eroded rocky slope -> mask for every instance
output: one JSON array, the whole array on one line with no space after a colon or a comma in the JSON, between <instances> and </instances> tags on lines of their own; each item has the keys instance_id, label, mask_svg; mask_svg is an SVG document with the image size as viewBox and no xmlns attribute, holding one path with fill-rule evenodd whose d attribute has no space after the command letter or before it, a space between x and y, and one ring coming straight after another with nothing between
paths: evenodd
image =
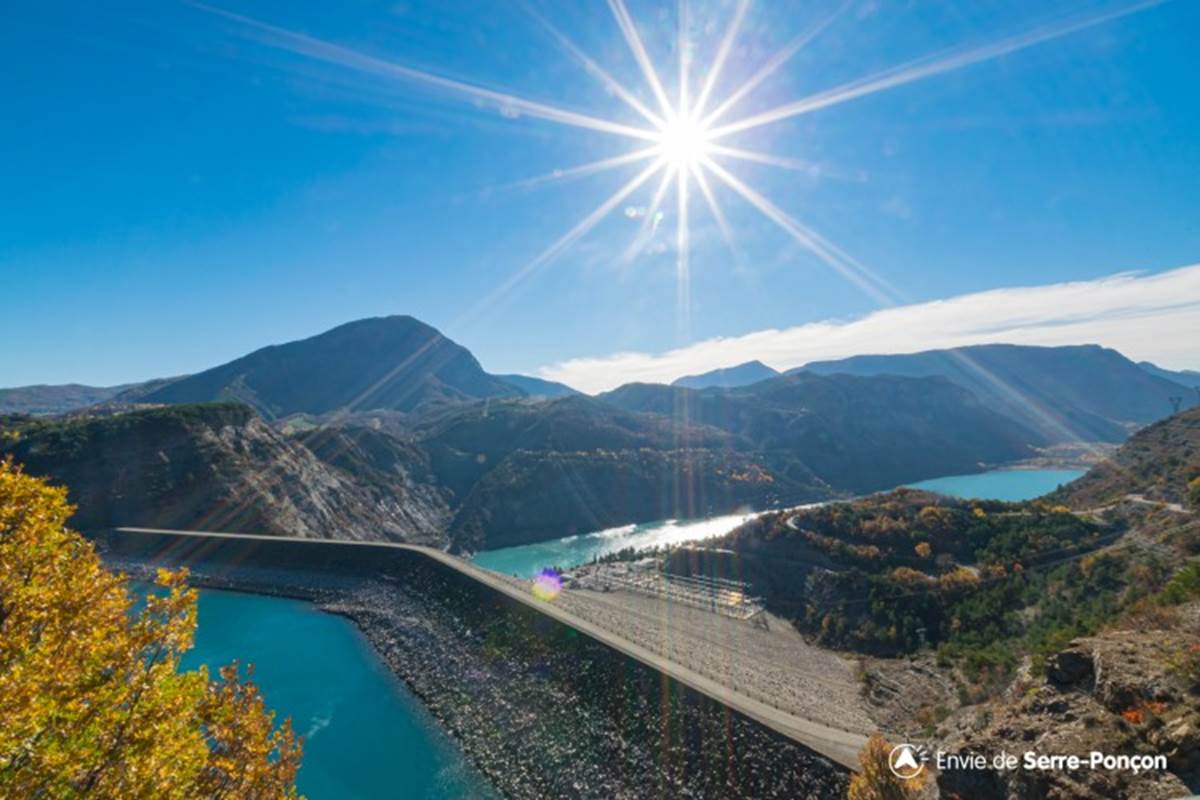
<instances>
[{"instance_id":1,"label":"eroded rocky slope","mask_svg":"<svg viewBox=\"0 0 1200 800\"><path fill-rule=\"evenodd\" d=\"M115 526L137 526L247 532L355 539L395 539L440 544L448 509L440 496L424 487L394 480L387 487L373 486L316 457L311 450L273 430L246 407L227 403L162 408L114 415L49 421L7 419L0 449L9 453L31 473L69 487L70 499L78 508L71 524L83 530Z\"/></svg>"},{"instance_id":2,"label":"eroded rocky slope","mask_svg":"<svg viewBox=\"0 0 1200 800\"><path fill-rule=\"evenodd\" d=\"M1001 700L971 709L947 721L948 735L939 746L954 752L1074 754L1086 759L1092 751L1114 755L1165 755L1168 769L1068 769L995 771L946 770L937 778L943 797L989 798L1136 798L1143 800L1187 797L1200 787L1200 606L1194 603L1150 616L1139 616L1119 628L1076 640L1048 660L1045 677L1016 682Z\"/></svg>"}]
</instances>

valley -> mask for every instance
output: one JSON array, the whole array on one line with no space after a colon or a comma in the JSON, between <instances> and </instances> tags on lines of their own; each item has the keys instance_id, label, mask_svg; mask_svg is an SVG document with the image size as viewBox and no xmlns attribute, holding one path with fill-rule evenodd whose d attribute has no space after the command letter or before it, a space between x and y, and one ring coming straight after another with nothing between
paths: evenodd
<instances>
[{"instance_id":1,"label":"valley","mask_svg":"<svg viewBox=\"0 0 1200 800\"><path fill-rule=\"evenodd\" d=\"M1092 471L1041 499L1013 502L951 498L909 489L811 508L764 513L721 537L657 550L650 558L618 553L613 564L587 570L648 569L669 578L743 581L768 613L789 620L807 640L857 661L865 710L881 730L943 752L973 753L1022 752L1030 748L1057 753L1164 753L1168 768L1133 773L1090 774L1085 767L1038 773L949 768L934 776L943 796L1000 797L1180 797L1199 781L1200 743L1191 733L1200 714L1191 662L1200 598L1196 576L1200 536L1200 453L1191 434L1200 419L1198 408L1144 428Z\"/></svg>"},{"instance_id":2,"label":"valley","mask_svg":"<svg viewBox=\"0 0 1200 800\"><path fill-rule=\"evenodd\" d=\"M302 596L352 620L490 782L514 798L595 782L601 796L634 796L646 782L735 780L705 769L686 779L677 770L708 750L715 701L746 715L746 760L770 756L778 790L784 763L806 763L801 784L838 793L870 733L993 747L1007 736L984 712L1020 684L1060 693L1056 667L1084 636L1103 643L1113 625L1176 595L1180 606L1194 601L1175 571L1195 554L1200 409L1156 420L1168 377L1143 370L1127 396L1104 399L1105 381L1084 389L1088 369L1128 369L1119 354L1087 348L1001 348L888 362L819 365L779 375L756 364L664 385L634 383L592 397L540 379L489 375L466 350L409 317L354 322L307 340L271 347L197 375L126 388L64 413L7 412L0 418L0 450L33 474L67 487L77 526L112 544L112 528L244 532L260 543L225 570L196 562L196 579L211 586ZM403 579L374 562L366 579L334 559L296 585L293 566L265 554L294 539L410 544L517 603L679 682L679 709L693 725L670 767L630 740L636 771L617 777L604 766L618 712L595 677L615 668L592 645L569 644L537 622L504 623L509 609L420 568ZM587 745L565 749L549 733L569 718L529 729L512 693L536 704L567 694L586 706ZM1025 357L1030 375L1055 373L1059 385L1028 379L1021 409L945 366L978 356L993 374ZM485 673L508 733L486 734L479 704L465 702L466 685ZM1191 781L1191 744L1157 782ZM39 408L98 397L74 387L59 400L39 389ZM533 600L549 567L556 587L549 600ZM1055 417L1029 412L1052 396L1062 399ZM950 768L937 778L948 792L966 777ZM323 371L346 348L364 356L337 362L332 383ZM556 777L548 766L571 757L577 765ZM524 659L548 671L535 679L523 673ZM755 725L800 743L781 747ZM751 781L735 792L757 797L765 788ZM518 729L532 736L528 748L513 748ZM575 677L571 666L586 662L599 670ZM548 657L548 647L567 647L575 656ZM116 560L136 573L150 561ZM1184 720L1190 702L1173 694Z\"/></svg>"},{"instance_id":3,"label":"valley","mask_svg":"<svg viewBox=\"0 0 1200 800\"><path fill-rule=\"evenodd\" d=\"M765 510L860 495L922 480L1049 458L1075 444L1003 401L961 368L964 359L975 359L999 381L1023 363L1024 374L1057 376L1026 380L1029 406L1036 409L1053 390L1066 415L1098 420L1088 432L1108 440L1167 407L1163 394L1185 390L1115 354L1095 348L968 348L961 353L813 365L781 376L757 367L673 385L630 384L592 398L539 379L489 375L468 351L412 317L386 317L350 323L305 340L268 347L205 372L92 394L66 386L55 401L50 387L38 387L39 407L10 402L1 421L0 449L71 488L79 526L134 525L214 528L421 542L466 552L524 545L655 520L704 518L745 509ZM1112 368L1138 374L1118 398L1104 399L1106 382L1086 389L1087 374L1108 375ZM16 408L60 408L71 403L85 404L56 416L17 413Z\"/></svg>"},{"instance_id":4,"label":"valley","mask_svg":"<svg viewBox=\"0 0 1200 800\"><path fill-rule=\"evenodd\" d=\"M1173 575L1170 560L1200 552L1200 525L1192 514L1168 510L1146 517L1141 500L1120 499L1106 508L1053 506L1042 501L954 500L918 490L904 489L859 500L757 515L726 535L681 543L674 536L647 556L625 551L563 573L563 590L547 602L530 599L528 580L491 577L482 581L585 632L634 651L737 705L758 702L805 741L808 735L863 737L876 729L912 740L944 743L962 753L1022 746L1011 738L1013 726L1046 736L1041 746L1063 752L1098 746L1117 753L1139 741L1173 747L1169 768L1099 783L1071 770L1038 789L1080 799L1109 790L1133 797L1171 797L1189 780L1200 751L1186 735L1191 715L1200 713L1171 664L1189 639L1200 600L1189 571ZM407 580L324 602L359 623L399 672L424 688L422 696L459 725L468 750L489 764L507 745L479 735L471 708L442 695L449 688L429 680L445 670L413 663L413 650L396 643L420 635L420 651L431 648L433 630L413 620L438 618L436 593L417 594L400 588ZM728 577L745 583L766 606L756 623L628 589L618 575L631 569L666 576ZM1003 792L1004 776L954 767L952 759L936 778L944 792ZM1162 650L1164 640L1147 631L1145 655L1134 661L1121 624L1178 631L1184 643ZM1083 686L1083 665L1101 658L1108 684L1093 690ZM546 784L537 776L518 790L506 774L496 778L518 796ZM392 613L396 591L402 591L416 616ZM1024 687L1038 700L1012 704L1009 685ZM1134 454L1159 435L1150 428L1127 446ZM1163 734L1144 716L1130 724L1132 710L1165 717ZM589 749L571 749L577 768L590 770ZM1087 730L1063 724L1073 712L1093 720ZM476 632L464 630L438 639L437 649ZM605 782L607 796L623 796L630 786ZM495 663L485 668L491 682L502 682ZM1198 411L1168 423L1189 426ZM1186 442L1167 456L1193 453ZM285 560L263 555L261 563L284 565ZM1124 448L1113 461L1129 463ZM848 615L858 597L867 602ZM536 747L559 751L546 741Z\"/></svg>"},{"instance_id":5,"label":"valley","mask_svg":"<svg viewBox=\"0 0 1200 800\"><path fill-rule=\"evenodd\" d=\"M762 1L758 0L456 0L17 3L0 14L3 89L0 359L0 800L1200 800L1200 91L1200 3L1183 0Z\"/></svg>"}]
</instances>

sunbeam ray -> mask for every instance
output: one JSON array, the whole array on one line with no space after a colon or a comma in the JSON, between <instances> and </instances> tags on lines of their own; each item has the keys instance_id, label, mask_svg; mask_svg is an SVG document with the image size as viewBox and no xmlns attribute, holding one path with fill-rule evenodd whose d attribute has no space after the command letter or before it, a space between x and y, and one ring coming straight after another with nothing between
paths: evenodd
<instances>
[{"instance_id":1,"label":"sunbeam ray","mask_svg":"<svg viewBox=\"0 0 1200 800\"><path fill-rule=\"evenodd\" d=\"M532 260L524 265L455 322L455 327L475 317L512 290L533 273L557 257L588 232L631 194L641 186L660 169L664 168L665 162L659 157L626 183L561 237Z\"/></svg>"},{"instance_id":2,"label":"sunbeam ray","mask_svg":"<svg viewBox=\"0 0 1200 800\"><path fill-rule=\"evenodd\" d=\"M669 122L675 111L668 98L626 7L623 0L608 0L608 4L621 30L623 35L660 106L663 115Z\"/></svg>"},{"instance_id":3,"label":"sunbeam ray","mask_svg":"<svg viewBox=\"0 0 1200 800\"><path fill-rule=\"evenodd\" d=\"M750 0L739 0L730 23L720 43L716 54L695 101L692 113L697 117L702 117L705 107L728 57L738 33L749 5Z\"/></svg>"},{"instance_id":4,"label":"sunbeam ray","mask_svg":"<svg viewBox=\"0 0 1200 800\"><path fill-rule=\"evenodd\" d=\"M603 159L600 159L564 169L556 169L548 173L492 187L492 190L500 191L509 189L532 188L550 183L575 179L603 172L620 166L655 157L660 151L660 147L654 146Z\"/></svg>"},{"instance_id":5,"label":"sunbeam ray","mask_svg":"<svg viewBox=\"0 0 1200 800\"><path fill-rule=\"evenodd\" d=\"M711 159L705 159L704 165L725 183L786 232L799 243L861 289L882 306L890 306L896 303L897 292L881 278L818 234L792 217Z\"/></svg>"},{"instance_id":6,"label":"sunbeam ray","mask_svg":"<svg viewBox=\"0 0 1200 800\"><path fill-rule=\"evenodd\" d=\"M672 176L672 170L668 169L663 172L663 177L655 191L637 232L624 253L621 262L625 265L631 264L641 253L649 242L654 230L661 205L670 186Z\"/></svg>"},{"instance_id":7,"label":"sunbeam ray","mask_svg":"<svg viewBox=\"0 0 1200 800\"><path fill-rule=\"evenodd\" d=\"M193 7L229 19L258 32L262 41L277 48L352 70L413 82L493 103L503 115L525 115L575 127L651 141L658 140L655 132L642 129L493 90L412 68L320 39L291 31L249 17L197 2L189 2Z\"/></svg>"},{"instance_id":8,"label":"sunbeam ray","mask_svg":"<svg viewBox=\"0 0 1200 800\"><path fill-rule=\"evenodd\" d=\"M860 175L842 172L832 169L826 165L811 161L776 155L714 143L710 143L706 149L711 155L726 156L741 160L775 167L788 170L803 172L812 175L837 177L847 180L863 180Z\"/></svg>"},{"instance_id":9,"label":"sunbeam ray","mask_svg":"<svg viewBox=\"0 0 1200 800\"><path fill-rule=\"evenodd\" d=\"M943 51L739 119L729 113L845 13L853 0L843 0L810 23L718 104L715 93L745 24L751 0L733 0L733 9L711 60L693 87L689 0L676 0L677 96L670 99L624 0L607 0L608 6L655 102L646 104L642 88L626 86L539 12L523 2L526 11L596 80L649 124L644 127L573 110L415 68L193 0L183 2L236 24L238 34L261 44L347 70L395 80L496 110L508 117L525 116L572 127L616 135L631 141L630 152L587 162L493 188L529 188L579 178L650 160L642 170L536 257L510 275L461 319L479 314L578 241L654 175L663 172L645 218L632 242L625 248L623 263L630 263L643 251L671 188L676 194L675 262L679 332L686 337L690 317L691 243L690 197L693 181L735 258L741 260L732 229L713 189L718 179L804 247L882 305L894 305L902 295L878 275L780 207L732 171L732 160L811 174L863 181L863 175L847 175L812 161L727 144L724 139L755 128L990 60L1168 2L1157 0L1113 0L1127 5L1047 23L997 41Z\"/></svg>"},{"instance_id":10,"label":"sunbeam ray","mask_svg":"<svg viewBox=\"0 0 1200 800\"><path fill-rule=\"evenodd\" d=\"M716 128L711 132L714 137L725 136L782 120L990 60L1160 5L1169 0L1146 0L1132 5L1100 14L1089 15L1039 27L989 44L946 52L916 60L868 77L859 79L819 93Z\"/></svg>"},{"instance_id":11,"label":"sunbeam ray","mask_svg":"<svg viewBox=\"0 0 1200 800\"><path fill-rule=\"evenodd\" d=\"M676 258L677 302L677 320L680 338L685 341L690 337L690 239L688 217L689 194L688 190L687 165L680 165L677 169L677 227Z\"/></svg>"},{"instance_id":12,"label":"sunbeam ray","mask_svg":"<svg viewBox=\"0 0 1200 800\"><path fill-rule=\"evenodd\" d=\"M848 6L850 0L846 0L831 13L817 20L793 39L754 74L716 107L711 113L704 117L702 124L706 127L710 126L762 83L828 27Z\"/></svg>"},{"instance_id":13,"label":"sunbeam ray","mask_svg":"<svg viewBox=\"0 0 1200 800\"><path fill-rule=\"evenodd\" d=\"M687 31L689 20L687 0L678 0L677 22L678 26L677 40L678 58L678 94L679 98L677 113L679 119L690 119L689 106L689 88L688 81L690 66L689 44L687 38Z\"/></svg>"},{"instance_id":14,"label":"sunbeam ray","mask_svg":"<svg viewBox=\"0 0 1200 800\"><path fill-rule=\"evenodd\" d=\"M710 211L727 246L739 265L744 264L740 249L736 245L731 228L721 208L701 167L693 164L691 170L694 179Z\"/></svg>"},{"instance_id":15,"label":"sunbeam ray","mask_svg":"<svg viewBox=\"0 0 1200 800\"><path fill-rule=\"evenodd\" d=\"M603 85L644 117L657 128L663 127L666 123L664 119L650 110L628 89L613 77L546 18L527 4L523 4L526 11L548 31L556 41L582 64L587 71L600 81Z\"/></svg>"}]
</instances>

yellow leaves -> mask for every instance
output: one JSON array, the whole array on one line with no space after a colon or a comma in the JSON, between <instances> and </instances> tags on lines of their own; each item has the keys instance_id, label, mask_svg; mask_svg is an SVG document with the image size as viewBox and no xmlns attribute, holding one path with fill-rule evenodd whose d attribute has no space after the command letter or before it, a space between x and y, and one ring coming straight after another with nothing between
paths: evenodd
<instances>
[{"instance_id":1,"label":"yellow leaves","mask_svg":"<svg viewBox=\"0 0 1200 800\"><path fill-rule=\"evenodd\" d=\"M932 553L932 546L927 542L919 542L914 548L916 555L922 558L929 558Z\"/></svg>"},{"instance_id":2,"label":"yellow leaves","mask_svg":"<svg viewBox=\"0 0 1200 800\"><path fill-rule=\"evenodd\" d=\"M891 574L892 579L898 583L909 584L922 584L931 582L933 579L925 573L905 566L901 566L894 569Z\"/></svg>"},{"instance_id":3,"label":"yellow leaves","mask_svg":"<svg viewBox=\"0 0 1200 800\"><path fill-rule=\"evenodd\" d=\"M201 712L212 747L214 757L200 785L204 797L214 793L235 779L240 787L240 797L255 798L280 797L272 792L278 787L293 784L299 761L301 746L288 719L277 729L273 727L273 714L266 711L261 695L250 679L253 670L248 670L246 682L240 681L237 663L220 669L220 679ZM294 758L286 759L274 758L276 753L294 753Z\"/></svg>"},{"instance_id":4,"label":"yellow leaves","mask_svg":"<svg viewBox=\"0 0 1200 800\"><path fill-rule=\"evenodd\" d=\"M939 584L944 588L949 589L958 589L971 587L979 583L979 576L969 568L962 566L958 566L953 570L938 577Z\"/></svg>"},{"instance_id":5,"label":"yellow leaves","mask_svg":"<svg viewBox=\"0 0 1200 800\"><path fill-rule=\"evenodd\" d=\"M46 797L145 798L295 798L294 780L301 748L288 723L276 729L255 687L239 682L236 666L223 671L220 681L210 681L206 670L179 672L179 657L191 647L196 623L196 592L186 585L186 571L161 571L138 612L123 577L105 570L90 543L64 526L72 511L65 491L25 475L8 460L0 462L0 798Z\"/></svg>"},{"instance_id":6,"label":"yellow leaves","mask_svg":"<svg viewBox=\"0 0 1200 800\"><path fill-rule=\"evenodd\" d=\"M937 506L924 506L918 514L918 521L929 530L936 532L952 529L954 522L954 514L948 509Z\"/></svg>"},{"instance_id":7,"label":"yellow leaves","mask_svg":"<svg viewBox=\"0 0 1200 800\"><path fill-rule=\"evenodd\" d=\"M904 780L896 776L889 767L889 757L893 745L879 734L873 734L868 740L859 756L860 764L860 772L852 776L848 792L848 800L915 800L920 794L925 781L925 772L915 779Z\"/></svg>"}]
</instances>

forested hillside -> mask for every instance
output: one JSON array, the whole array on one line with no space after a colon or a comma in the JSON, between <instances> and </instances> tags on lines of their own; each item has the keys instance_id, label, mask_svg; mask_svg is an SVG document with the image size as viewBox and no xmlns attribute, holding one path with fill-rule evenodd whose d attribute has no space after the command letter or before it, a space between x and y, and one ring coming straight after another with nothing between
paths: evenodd
<instances>
[{"instance_id":1,"label":"forested hillside","mask_svg":"<svg viewBox=\"0 0 1200 800\"><path fill-rule=\"evenodd\" d=\"M1011 669L1019 651L1042 649L1085 620L1077 603L1101 604L1124 583L1124 564L1101 557L1086 568L1069 560L1114 540L1120 529L1046 504L956 500L914 490L902 490L853 502L761 516L708 546L733 552L733 565L715 568L741 572L772 608L824 645L884 655L913 652L928 644L977 665L994 662ZM1042 603L1048 584L1057 584L1058 611ZM672 567L691 571L686 561L697 556L680 551ZM1030 625L1023 609L1041 605L1036 624Z\"/></svg>"},{"instance_id":2,"label":"forested hillside","mask_svg":"<svg viewBox=\"0 0 1200 800\"><path fill-rule=\"evenodd\" d=\"M853 493L880 490L928 477L977 471L985 464L1018 460L1035 454L1032 446L1043 441L1035 432L982 406L971 393L941 378L825 376L800 373L732 389L695 390L651 384L629 384L597 398L624 410L655 414L664 419L688 421L727 431L754 449L798 459L831 485Z\"/></svg>"},{"instance_id":3,"label":"forested hillside","mask_svg":"<svg viewBox=\"0 0 1200 800\"><path fill-rule=\"evenodd\" d=\"M1142 429L1123 445L1110 457L1083 476L1055 493L1054 500L1080 508L1096 507L1117 501L1129 494L1137 494L1149 500L1200 507L1200 407L1180 413Z\"/></svg>"}]
</instances>

